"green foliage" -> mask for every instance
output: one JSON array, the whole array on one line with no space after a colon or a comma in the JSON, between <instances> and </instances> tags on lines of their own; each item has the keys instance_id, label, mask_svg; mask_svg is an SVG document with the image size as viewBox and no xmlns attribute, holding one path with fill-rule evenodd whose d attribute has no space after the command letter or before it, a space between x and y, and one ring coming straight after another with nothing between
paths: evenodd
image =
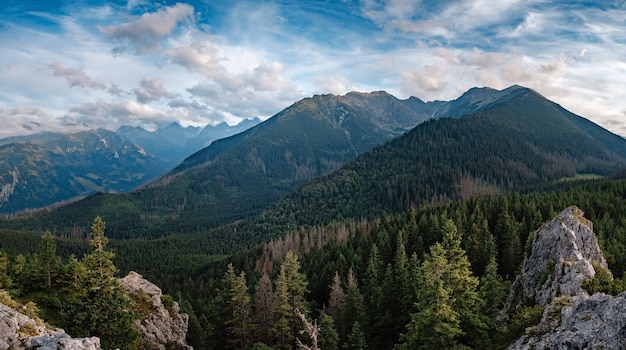
<instances>
[{"instance_id":1,"label":"green foliage","mask_svg":"<svg viewBox=\"0 0 626 350\"><path fill-rule=\"evenodd\" d=\"M528 306L524 305L519 308L515 313L512 318L509 325L509 337L512 341L517 338L526 332L528 328L538 325L540 323L545 307L540 305Z\"/></svg>"},{"instance_id":2,"label":"green foliage","mask_svg":"<svg viewBox=\"0 0 626 350\"><path fill-rule=\"evenodd\" d=\"M614 281L612 275L605 269L601 266L597 264L591 264L595 271L595 274L593 278L584 280L582 286L590 295L600 292L609 294L613 294L614 290Z\"/></svg>"},{"instance_id":3,"label":"green foliage","mask_svg":"<svg viewBox=\"0 0 626 350\"><path fill-rule=\"evenodd\" d=\"M547 260L543 270L541 274L538 278L535 286L536 290L540 290L544 284L548 279L548 277L554 274L555 268L555 262L552 260Z\"/></svg>"}]
</instances>

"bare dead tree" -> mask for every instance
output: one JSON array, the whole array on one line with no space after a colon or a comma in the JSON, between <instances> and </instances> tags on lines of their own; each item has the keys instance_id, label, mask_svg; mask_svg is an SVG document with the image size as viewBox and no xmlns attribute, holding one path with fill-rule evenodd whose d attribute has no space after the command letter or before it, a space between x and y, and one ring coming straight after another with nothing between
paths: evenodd
<instances>
[{"instance_id":1,"label":"bare dead tree","mask_svg":"<svg viewBox=\"0 0 626 350\"><path fill-rule=\"evenodd\" d=\"M314 320L313 323L309 322L304 314L300 312L300 310L296 308L295 311L298 316L304 324L304 329L299 331L300 334L307 334L311 340L312 345L310 346L303 344L296 336L296 344L299 349L310 350L320 350L318 346L318 342L317 338L321 328L317 323L317 320Z\"/></svg>"}]
</instances>

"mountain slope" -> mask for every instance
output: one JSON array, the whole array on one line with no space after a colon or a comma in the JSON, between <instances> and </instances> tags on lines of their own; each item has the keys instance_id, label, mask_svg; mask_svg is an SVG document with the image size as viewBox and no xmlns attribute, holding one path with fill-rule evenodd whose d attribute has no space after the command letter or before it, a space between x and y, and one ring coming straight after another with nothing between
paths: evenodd
<instances>
[{"instance_id":1,"label":"mountain slope","mask_svg":"<svg viewBox=\"0 0 626 350\"><path fill-rule=\"evenodd\" d=\"M13 143L0 146L0 212L13 212L26 209L43 207L51 204L100 191L128 191L152 179L162 171L163 164L139 147L113 132L100 129L57 137L53 137L48 141L21 143Z\"/></svg>"},{"instance_id":2,"label":"mountain slope","mask_svg":"<svg viewBox=\"0 0 626 350\"><path fill-rule=\"evenodd\" d=\"M626 167L626 140L607 131L551 102L530 89L515 87L490 102L479 112L459 118L446 118L425 122L404 135L366 153L329 176L314 180L268 208L248 226L234 228L244 236L245 231L259 233L259 229L270 231L283 227L297 227L304 225L324 224L350 217L370 217L385 212L396 212L424 204L444 202L450 199L465 199L484 194L493 194L511 191L530 191L558 186L562 178L573 177L578 174L612 175Z\"/></svg>"},{"instance_id":3,"label":"mountain slope","mask_svg":"<svg viewBox=\"0 0 626 350\"><path fill-rule=\"evenodd\" d=\"M79 225L87 225L93 216L85 217L94 213L101 215L108 223L109 233L113 236L127 236L161 235L173 232L195 232L251 216L285 195L295 187L314 177L330 173L363 152L412 128L433 115L430 105L417 99L399 100L383 91L369 94L353 93L342 96L323 95L302 100L262 123L238 135L215 142L209 147L190 157L171 173L141 190L122 196L101 195L61 208L48 216L49 220L63 221L66 217L70 226L80 217Z\"/></svg>"}]
</instances>

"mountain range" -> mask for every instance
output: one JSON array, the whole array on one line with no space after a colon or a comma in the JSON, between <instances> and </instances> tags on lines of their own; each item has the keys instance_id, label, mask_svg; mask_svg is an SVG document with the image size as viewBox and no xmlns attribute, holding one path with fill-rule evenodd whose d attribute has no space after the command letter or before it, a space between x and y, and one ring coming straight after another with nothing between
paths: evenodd
<instances>
[{"instance_id":1,"label":"mountain range","mask_svg":"<svg viewBox=\"0 0 626 350\"><path fill-rule=\"evenodd\" d=\"M279 322L273 305L264 311L255 299L276 296L286 274L306 285L300 296L312 310L326 308L333 321L321 329L337 329L335 344L351 344L360 331L360 342L379 349L412 348L421 343L439 335L426 314L438 299L451 312L448 324L455 332L442 334L451 344L477 348L505 348L539 322L545 309L540 305L522 305L504 321L498 319L510 282L534 245L529 235L567 206L578 205L597 228L598 243L616 277L626 272L626 231L623 227L626 140L544 98L532 89L514 85L506 89L472 88L456 100L427 102L414 98L399 100L385 92L351 93L344 96L318 95L297 102L271 118L240 133L216 141L185 159L167 174L138 189L124 193L100 193L51 209L0 219L0 247L12 255L36 253L42 229L67 238L57 241L64 257L82 254L92 218L102 216L120 271L137 270L183 300L190 322L189 343L200 348L233 348L229 300L238 307L255 300L252 313ZM539 263L530 289L536 290L559 269L574 271L573 259ZM626 282L619 280L586 282L596 290L618 293L626 289ZM267 328L249 337L270 345L279 343ZM556 299L559 309L570 305L566 295ZM570 220L583 223L588 221L578 212ZM432 298L443 289L442 299ZM263 322L255 318L254 325L263 326ZM343 295L346 303L334 302Z\"/></svg>"},{"instance_id":2,"label":"mountain range","mask_svg":"<svg viewBox=\"0 0 626 350\"><path fill-rule=\"evenodd\" d=\"M241 133L217 141L187 158L171 172L141 189L125 194L98 194L48 213L36 214L43 226L53 224L63 230L78 226L86 230L91 219L97 215L104 216L113 237L152 237L178 233L202 232L221 225L254 216L276 201L261 218L266 229L272 228L270 217L277 218L276 225L317 224L347 217L375 215L386 211L403 210L411 206L516 190L526 191L557 186L565 179L583 175L600 177L610 175L626 167L626 141L585 119L569 112L530 89L518 85L505 89L473 88L454 101L424 102L416 98L400 100L384 92L350 93L344 96L319 95L299 101L267 120Z\"/></svg>"},{"instance_id":3,"label":"mountain range","mask_svg":"<svg viewBox=\"0 0 626 350\"><path fill-rule=\"evenodd\" d=\"M234 126L223 123L214 126L209 125L202 129L197 127L183 127L177 123L173 123L167 127L150 132L138 127L123 126L116 132L100 129L71 134L51 133L44 133L0 139L0 214L39 208L89 195L98 192L128 192L166 173L186 157L216 140L242 131L258 123L260 119L248 119Z\"/></svg>"}]
</instances>

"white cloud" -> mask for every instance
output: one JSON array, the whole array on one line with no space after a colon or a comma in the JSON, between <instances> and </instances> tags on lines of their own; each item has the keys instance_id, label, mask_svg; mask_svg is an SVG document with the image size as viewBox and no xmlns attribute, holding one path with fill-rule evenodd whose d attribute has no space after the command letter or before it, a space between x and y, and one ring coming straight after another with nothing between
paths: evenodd
<instances>
[{"instance_id":1,"label":"white cloud","mask_svg":"<svg viewBox=\"0 0 626 350\"><path fill-rule=\"evenodd\" d=\"M187 4L177 3L175 6L162 8L156 12L150 13L145 13L135 20L118 25L100 26L97 27L101 32L121 44L113 49L113 53L120 53L126 50L130 46L137 54L142 54L154 51L160 49L160 39L166 35L170 34L176 29L180 22L192 19L194 11L193 6Z\"/></svg>"},{"instance_id":2,"label":"white cloud","mask_svg":"<svg viewBox=\"0 0 626 350\"><path fill-rule=\"evenodd\" d=\"M160 100L162 98L171 98L175 95L164 88L164 82L162 78L154 78L152 79L143 79L140 84L140 88L133 89L133 91L136 96L137 102L143 103L147 103Z\"/></svg>"},{"instance_id":3,"label":"white cloud","mask_svg":"<svg viewBox=\"0 0 626 350\"><path fill-rule=\"evenodd\" d=\"M105 89L105 85L103 83L96 81L84 72L76 69L63 67L60 63L56 62L48 65L48 66L53 72L54 76L62 77L66 80L70 87L92 88L95 89Z\"/></svg>"}]
</instances>

